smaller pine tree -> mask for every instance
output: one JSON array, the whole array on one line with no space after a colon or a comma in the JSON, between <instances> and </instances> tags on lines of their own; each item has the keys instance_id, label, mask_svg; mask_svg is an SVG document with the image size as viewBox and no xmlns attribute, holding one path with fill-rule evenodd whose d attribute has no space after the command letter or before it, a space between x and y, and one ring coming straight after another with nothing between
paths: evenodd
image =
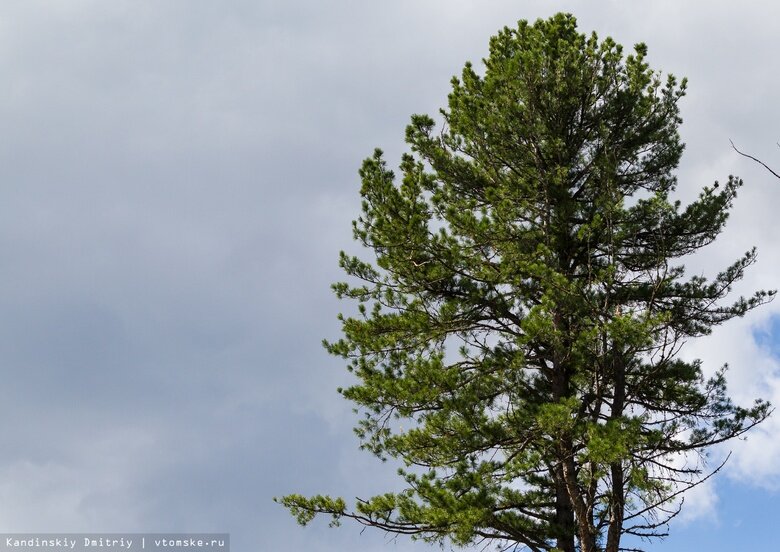
<instances>
[{"instance_id":1,"label":"smaller pine tree","mask_svg":"<svg viewBox=\"0 0 780 552\"><path fill-rule=\"evenodd\" d=\"M679 462L744 433L769 415L769 404L759 401L745 409L728 398L724 369L705 380L700 361L683 361L678 354L683 343L771 299L773 291L725 302L732 287L757 258L754 248L713 278L687 277L680 260L713 242L723 229L741 181L736 178L703 189L697 199L685 207L669 198L677 184L674 174L682 152L678 104L686 84L653 72L645 62L646 47L640 43L628 57L614 41L578 33L573 16L560 14L532 25L524 21L493 36L482 76L468 63L459 79L454 78L442 129L428 116L414 115L405 135L412 152L403 156L397 181L378 149L361 167L362 216L354 223L354 237L374 254L373 263L341 253L340 265L354 282L334 285L337 296L359 302L359 316L341 317L344 337L325 344L329 352L346 359L358 382L341 392L365 415L356 429L363 447L382 458L401 459L404 490L358 501L353 510L339 497L289 495L279 499L304 525L319 513L430 541L467 545L485 541L533 551L618 552L623 535L661 536L666 522L678 512L673 499L709 476L701 464Z\"/></svg>"}]
</instances>

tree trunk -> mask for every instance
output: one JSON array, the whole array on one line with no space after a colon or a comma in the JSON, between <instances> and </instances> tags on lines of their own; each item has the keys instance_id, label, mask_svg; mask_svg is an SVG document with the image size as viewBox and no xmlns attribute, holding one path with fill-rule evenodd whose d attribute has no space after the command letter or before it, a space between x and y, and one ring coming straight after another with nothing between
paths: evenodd
<instances>
[{"instance_id":1,"label":"tree trunk","mask_svg":"<svg viewBox=\"0 0 780 552\"><path fill-rule=\"evenodd\" d=\"M610 501L610 519L605 552L618 552L621 538L625 506L624 487L624 475L622 462L618 461L610 465L612 490ZM612 421L619 419L623 414L625 399L625 364L620 356L616 355L613 361L615 388L611 416Z\"/></svg>"},{"instance_id":2,"label":"tree trunk","mask_svg":"<svg viewBox=\"0 0 780 552\"><path fill-rule=\"evenodd\" d=\"M574 511L566 487L562 467L558 466L555 471L556 503L556 520L558 535L556 538L556 547L563 552L576 552L575 545L575 537L576 531L575 526Z\"/></svg>"}]
</instances>

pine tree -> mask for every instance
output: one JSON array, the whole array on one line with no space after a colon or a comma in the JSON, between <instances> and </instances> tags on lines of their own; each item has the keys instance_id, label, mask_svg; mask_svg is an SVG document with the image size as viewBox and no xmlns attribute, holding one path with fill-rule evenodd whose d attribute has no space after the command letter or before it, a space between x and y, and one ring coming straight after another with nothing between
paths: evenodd
<instances>
[{"instance_id":1,"label":"pine tree","mask_svg":"<svg viewBox=\"0 0 780 552\"><path fill-rule=\"evenodd\" d=\"M669 519L679 512L678 496L719 470L702 462L708 447L739 436L769 415L769 405L759 400L748 409L735 405L726 393L725 367L705 379L700 361L686 362L677 355L684 342L771 299L775 292L761 292L724 303L733 285L756 259L754 248L714 277L688 276L678 260L713 242L722 231L741 182L737 177L706 188L687 207L670 199L681 154L679 103L687 84L650 70L642 43L627 57L613 40L579 34L574 16L559 14L549 19L502 29L492 40L482 76L469 63L454 80L440 130L430 116L414 115L405 136L412 152L403 156L399 182L377 149L361 166L363 213L354 224L354 237L375 254L375 263L341 253L340 264L353 282L334 285L337 296L358 301L359 315L342 318L343 339L325 344L330 353L346 358L357 382L340 392L364 414L356 430L363 447L380 457L401 460L405 490L361 500L351 509L340 497L290 495L279 499L304 525L320 513L401 534L463 546L490 541L508 549L618 552L622 536L663 537Z\"/></svg>"}]
</instances>

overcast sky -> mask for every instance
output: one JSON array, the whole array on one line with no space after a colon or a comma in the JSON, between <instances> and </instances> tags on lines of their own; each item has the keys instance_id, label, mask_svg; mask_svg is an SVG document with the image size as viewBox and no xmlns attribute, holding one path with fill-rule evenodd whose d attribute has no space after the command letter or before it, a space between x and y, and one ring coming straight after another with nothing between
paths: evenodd
<instances>
[{"instance_id":1,"label":"overcast sky","mask_svg":"<svg viewBox=\"0 0 780 552\"><path fill-rule=\"evenodd\" d=\"M348 525L333 531L320 522L302 530L271 497L293 492L367 496L395 485L394 469L357 450L351 409L334 390L348 381L341 362L326 355L319 341L338 335L337 304L328 285L339 278L337 251L352 248L350 222L359 209L357 167L379 145L393 164L404 150L403 131L411 113L433 113L445 104L450 77L487 54L488 38L503 26L568 10L577 16L581 31L612 37L627 47L644 40L652 67L690 78L689 94L681 104L686 152L679 173L681 199L690 198L702 186L738 173L746 180L724 237L690 266L710 275L756 244L760 258L740 289L778 288L780 279L780 182L730 149L729 140L780 168L779 8L769 2L697 1L391 1L5 0L0 7L0 441L0 532L230 531L234 552L293 550L332 552L428 550L427 546ZM716 483L698 490L658 551L771 549L780 510L780 416L773 417L744 442L731 442L732 460ZM689 346L685 355L702 357L709 372L728 361L733 392L741 402L760 395L780 405L780 302L773 303Z\"/></svg>"}]
</instances>

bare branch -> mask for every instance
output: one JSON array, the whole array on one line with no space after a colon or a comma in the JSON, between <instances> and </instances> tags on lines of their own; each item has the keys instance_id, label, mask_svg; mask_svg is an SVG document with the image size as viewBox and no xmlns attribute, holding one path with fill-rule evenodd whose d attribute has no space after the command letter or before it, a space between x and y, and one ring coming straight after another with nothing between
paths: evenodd
<instances>
[{"instance_id":1,"label":"bare branch","mask_svg":"<svg viewBox=\"0 0 780 552\"><path fill-rule=\"evenodd\" d=\"M731 140L730 141L731 145L734 150L739 154L756 162L763 166L765 168L777 178L780 179L780 175L773 170L763 162L755 157L754 157L739 150Z\"/></svg>"}]
</instances>

